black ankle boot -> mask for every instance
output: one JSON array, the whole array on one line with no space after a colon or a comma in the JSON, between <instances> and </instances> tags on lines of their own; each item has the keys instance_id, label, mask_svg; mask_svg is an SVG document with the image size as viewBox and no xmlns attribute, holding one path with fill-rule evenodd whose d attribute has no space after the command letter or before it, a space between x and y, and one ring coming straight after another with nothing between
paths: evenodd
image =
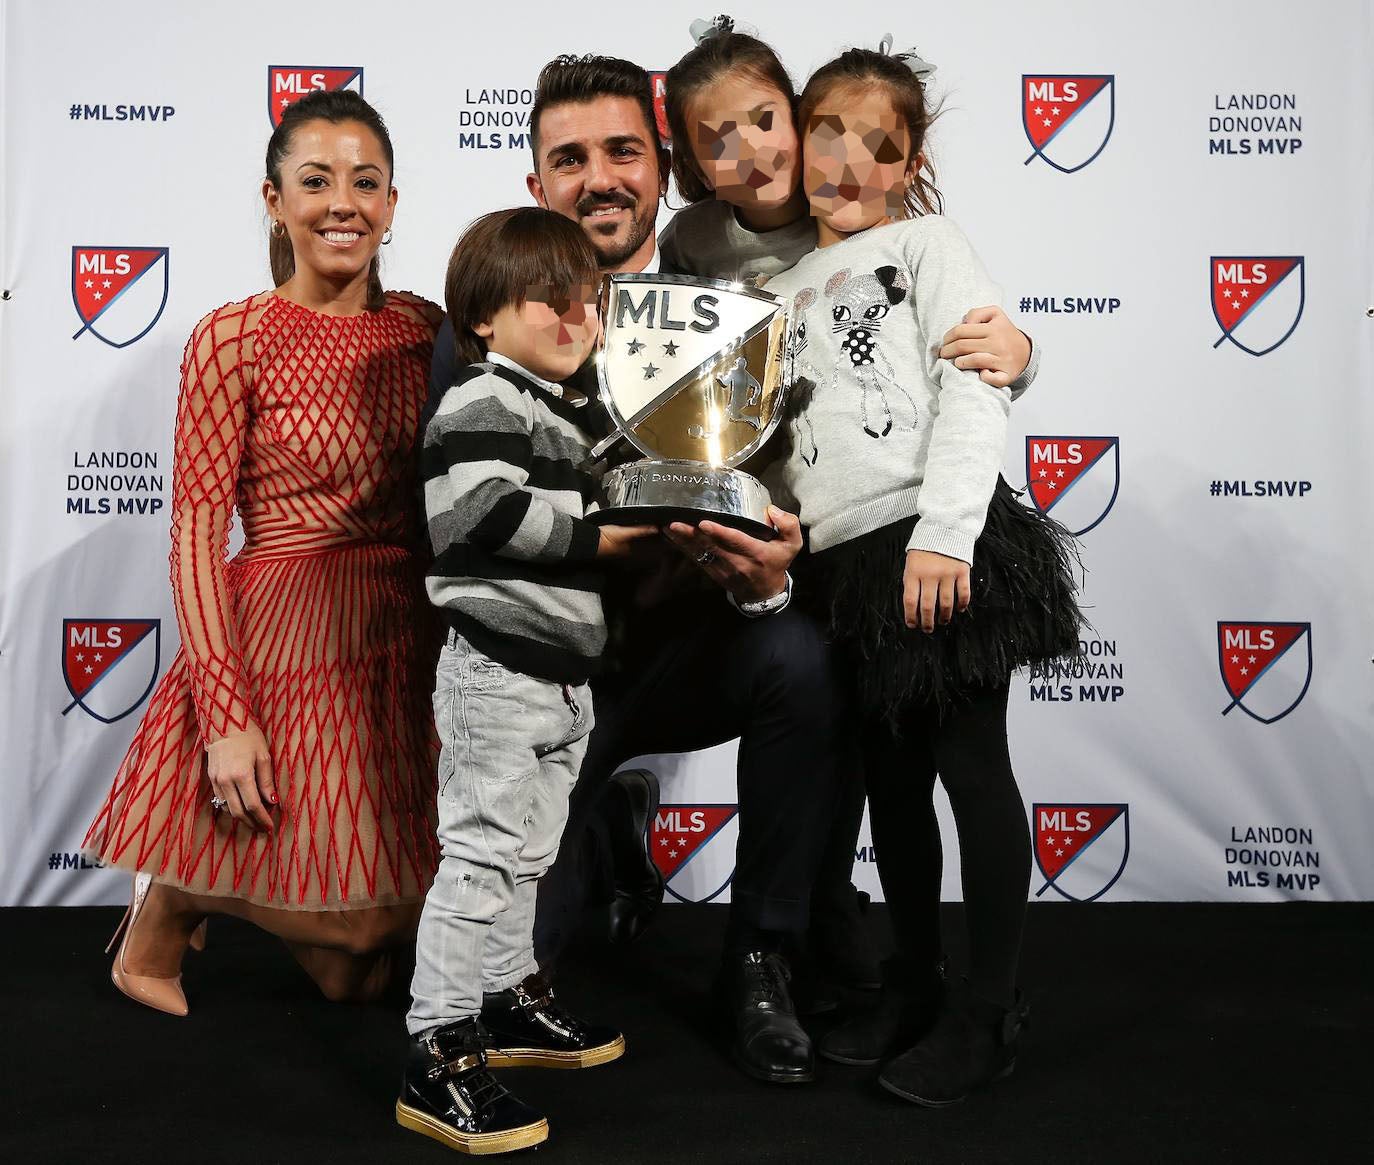
<instances>
[{"instance_id":1,"label":"black ankle boot","mask_svg":"<svg viewBox=\"0 0 1374 1165\"><path fill-rule=\"evenodd\" d=\"M917 969L905 961L894 958L884 964L882 994L877 1006L832 1028L821 1040L819 1050L825 1058L841 1064L866 1066L876 1064L913 1045L928 1033L935 1021L945 997L944 964Z\"/></svg>"},{"instance_id":2,"label":"black ankle boot","mask_svg":"<svg viewBox=\"0 0 1374 1165\"><path fill-rule=\"evenodd\" d=\"M798 1022L788 988L789 972L782 955L753 951L728 957L722 970L721 985L731 1011L735 1035L733 1050L736 1061L747 1074L759 1080L780 1083L808 1082L814 1079L814 1052L810 1038Z\"/></svg>"},{"instance_id":3,"label":"black ankle boot","mask_svg":"<svg viewBox=\"0 0 1374 1165\"><path fill-rule=\"evenodd\" d=\"M530 1067L583 1068L610 1062L623 1056L625 1048L624 1036L612 1027L589 1025L572 1016L556 1003L552 987L541 974L533 974L511 989L483 996L481 1020L488 1032L487 1061L492 1067Z\"/></svg>"},{"instance_id":4,"label":"black ankle boot","mask_svg":"<svg viewBox=\"0 0 1374 1165\"><path fill-rule=\"evenodd\" d=\"M614 774L609 796L616 798L613 811L607 815L611 825L610 838L615 876L615 897L609 908L608 937L612 943L630 942L641 935L661 905L664 897L664 878L649 854L649 833L660 804L659 785L656 775L647 769L629 769Z\"/></svg>"},{"instance_id":5,"label":"black ankle boot","mask_svg":"<svg viewBox=\"0 0 1374 1165\"><path fill-rule=\"evenodd\" d=\"M981 998L964 988L950 994L931 1032L911 1049L887 1063L879 1073L879 1082L886 1090L925 1107L942 1107L962 1101L971 1091L1010 1074L1014 1070L1019 1036L1028 1021L1029 1009L1018 991L1015 1005L1008 1009Z\"/></svg>"},{"instance_id":6,"label":"black ankle boot","mask_svg":"<svg viewBox=\"0 0 1374 1165\"><path fill-rule=\"evenodd\" d=\"M810 922L809 945L812 958L825 975L840 985L861 990L875 990L881 985L882 976L877 948L866 917L870 900L869 895L848 883L838 894L824 900L813 900Z\"/></svg>"},{"instance_id":7,"label":"black ankle boot","mask_svg":"<svg viewBox=\"0 0 1374 1165\"><path fill-rule=\"evenodd\" d=\"M542 1143L549 1137L546 1118L508 1092L488 1071L484 1053L485 1032L477 1020L471 1019L436 1030L422 1039L411 1039L401 1094L395 1106L396 1120L401 1126L438 1141L459 1152L480 1155L508 1152Z\"/></svg>"}]
</instances>

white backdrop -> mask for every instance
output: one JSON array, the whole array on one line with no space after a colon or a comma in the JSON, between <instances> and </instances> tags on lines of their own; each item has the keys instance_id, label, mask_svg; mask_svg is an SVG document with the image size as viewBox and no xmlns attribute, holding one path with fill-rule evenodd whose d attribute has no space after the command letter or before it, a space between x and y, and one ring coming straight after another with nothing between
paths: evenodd
<instances>
[{"instance_id":1,"label":"white backdrop","mask_svg":"<svg viewBox=\"0 0 1374 1165\"><path fill-rule=\"evenodd\" d=\"M902 7L853 2L830 27L800 20L797 4L756 0L737 12L778 49L798 81L840 47L894 35L937 63L945 110L931 143L948 205L1005 289L1007 308L1044 351L1040 380L1014 409L1006 475L1084 535L1092 675L1017 677L1012 702L1013 754L1037 840L1039 899L1362 899L1374 896L1372 673L1374 537L1363 475L1371 437L1374 84L1370 5L1351 0L1305 9L1287 3L997 4ZM224 11L168 2L0 3L4 51L0 399L0 903L112 903L127 895L125 875L86 868L77 847L178 637L166 577L171 439L180 349L202 313L267 286L265 223L258 194L274 65L293 83L359 84L393 129L401 196L385 282L439 299L446 256L459 227L484 210L526 202L528 100L540 65L559 52L605 51L662 71L690 46L685 27L706 9L672 2L618 9L611 20L543 0L512 7L339 1L328 10L244 0ZM655 833L682 898L727 897L733 836L731 748L655 759L667 805ZM866 830L855 879L877 891ZM945 893L958 896L957 850L950 840Z\"/></svg>"}]
</instances>

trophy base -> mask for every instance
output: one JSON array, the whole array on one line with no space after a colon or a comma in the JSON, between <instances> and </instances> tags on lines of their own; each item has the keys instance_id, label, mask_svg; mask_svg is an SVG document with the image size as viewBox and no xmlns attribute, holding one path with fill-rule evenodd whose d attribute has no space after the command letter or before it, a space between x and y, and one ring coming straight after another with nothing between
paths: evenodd
<instances>
[{"instance_id":1,"label":"trophy base","mask_svg":"<svg viewBox=\"0 0 1374 1165\"><path fill-rule=\"evenodd\" d=\"M712 467L690 460L643 460L609 470L603 479L604 507L588 515L588 520L600 525L663 525L677 521L694 524L707 520L730 526L764 541L777 538L777 531L767 520L770 496L760 480L737 469Z\"/></svg>"}]
</instances>

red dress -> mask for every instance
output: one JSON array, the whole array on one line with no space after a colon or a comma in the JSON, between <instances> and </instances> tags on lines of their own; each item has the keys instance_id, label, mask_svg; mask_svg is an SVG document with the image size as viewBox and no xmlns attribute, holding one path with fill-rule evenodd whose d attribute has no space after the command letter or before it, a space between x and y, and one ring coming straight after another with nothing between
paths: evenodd
<instances>
[{"instance_id":1,"label":"red dress","mask_svg":"<svg viewBox=\"0 0 1374 1165\"><path fill-rule=\"evenodd\" d=\"M107 864L144 872L196 893L231 895L265 905L298 909L347 909L421 900L439 860L434 820L437 749L430 699L439 636L424 590L423 524L417 491L419 430L439 309L417 297L389 292L383 310L349 317L327 317L269 292L217 310L197 325L184 355L175 440L171 575L182 645L151 702L84 845ZM211 809L204 745L252 722L267 738L279 801L272 834L255 833ZM242 551L226 564L231 514L236 504L246 538Z\"/></svg>"}]
</instances>

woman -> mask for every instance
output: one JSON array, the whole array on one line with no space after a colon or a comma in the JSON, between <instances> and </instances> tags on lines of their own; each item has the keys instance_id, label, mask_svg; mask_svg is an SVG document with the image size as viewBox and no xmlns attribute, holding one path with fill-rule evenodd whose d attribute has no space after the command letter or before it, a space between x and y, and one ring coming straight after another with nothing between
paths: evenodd
<instances>
[{"instance_id":1,"label":"woman","mask_svg":"<svg viewBox=\"0 0 1374 1165\"><path fill-rule=\"evenodd\" d=\"M411 295L382 292L377 273L377 248L388 241L396 202L391 142L380 116L355 93L321 91L288 108L268 145L263 195L270 218L274 290L216 310L199 323L185 351L176 430L171 572L182 647L159 686L84 845L103 861L137 875L111 978L129 996L173 1015L188 1013L178 974L184 949L209 913L240 916L279 935L330 999L372 998L388 981L393 946L410 941L437 861L434 820L436 755L428 693L437 643L425 594L414 459L439 308ZM236 504L246 538L242 552L226 564L229 523Z\"/></svg>"}]
</instances>

